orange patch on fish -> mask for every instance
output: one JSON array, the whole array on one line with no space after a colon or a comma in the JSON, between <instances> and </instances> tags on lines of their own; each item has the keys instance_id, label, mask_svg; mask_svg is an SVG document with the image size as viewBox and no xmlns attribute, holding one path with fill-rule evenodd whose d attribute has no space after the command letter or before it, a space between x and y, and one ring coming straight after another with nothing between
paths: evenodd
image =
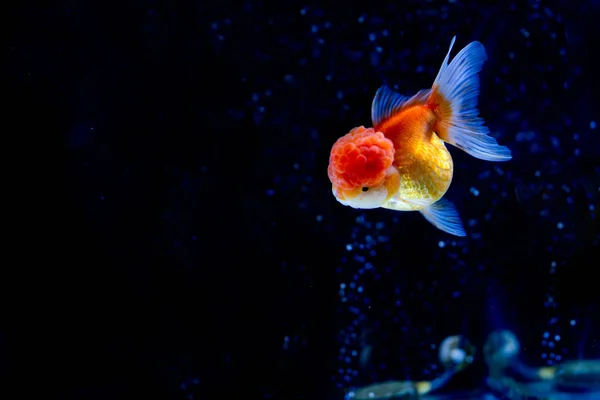
<instances>
[{"instance_id":1,"label":"orange patch on fish","mask_svg":"<svg viewBox=\"0 0 600 400\"><path fill-rule=\"evenodd\" d=\"M334 185L346 191L350 191L358 188L378 185L385 178L387 169L391 166L394 159L394 144L380 132L376 132L373 128L365 128L361 126L353 129L347 134L337 140L332 149L330 156L328 171L329 178Z\"/></svg>"}]
</instances>

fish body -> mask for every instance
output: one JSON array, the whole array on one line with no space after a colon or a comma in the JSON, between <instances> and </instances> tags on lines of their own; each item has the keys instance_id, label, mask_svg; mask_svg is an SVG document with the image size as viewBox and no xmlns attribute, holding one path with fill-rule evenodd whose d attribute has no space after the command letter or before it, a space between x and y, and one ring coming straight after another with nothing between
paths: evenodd
<instances>
[{"instance_id":1,"label":"fish body","mask_svg":"<svg viewBox=\"0 0 600 400\"><path fill-rule=\"evenodd\" d=\"M480 42L472 42L460 51L449 65L448 61L455 39L453 37L449 50L431 89L423 90L410 97L398 94L386 86L382 86L375 95L372 106L372 128L358 127L336 141L331 150L328 171L334 196L342 204L361 209L384 208L399 211L418 211L432 224L445 232L459 236L466 235L458 213L452 203L442 198L451 184L453 173L453 160L444 143L449 143L477 158L490 161L507 161L511 159L510 149L498 144L478 116L477 99L479 92L478 74L486 58L485 49Z\"/></svg>"}]
</instances>

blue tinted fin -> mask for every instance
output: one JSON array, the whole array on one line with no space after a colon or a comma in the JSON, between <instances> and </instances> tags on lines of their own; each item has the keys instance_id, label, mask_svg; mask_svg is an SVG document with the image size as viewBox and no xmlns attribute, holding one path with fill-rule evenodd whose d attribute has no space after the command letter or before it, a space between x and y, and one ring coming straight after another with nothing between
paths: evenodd
<instances>
[{"instance_id":1,"label":"blue tinted fin","mask_svg":"<svg viewBox=\"0 0 600 400\"><path fill-rule=\"evenodd\" d=\"M441 199L431 205L419 211L423 216L423 217L437 228L443 231L456 236L466 236L466 233L464 229L463 224L455 207L452 202L444 199Z\"/></svg>"},{"instance_id":2,"label":"blue tinted fin","mask_svg":"<svg viewBox=\"0 0 600 400\"><path fill-rule=\"evenodd\" d=\"M499 145L495 138L489 135L490 131L484 124L484 120L479 115L477 107L479 92L479 73L487 57L485 49L481 43L476 41L469 44L458 53L448 65L450 53L456 37L453 37L447 54L442 64L432 87L432 93L429 103L436 106L440 120L437 127L437 134L442 140L459 148L472 156L483 160L494 161L507 161L511 159L511 152L507 147Z\"/></svg>"}]
</instances>

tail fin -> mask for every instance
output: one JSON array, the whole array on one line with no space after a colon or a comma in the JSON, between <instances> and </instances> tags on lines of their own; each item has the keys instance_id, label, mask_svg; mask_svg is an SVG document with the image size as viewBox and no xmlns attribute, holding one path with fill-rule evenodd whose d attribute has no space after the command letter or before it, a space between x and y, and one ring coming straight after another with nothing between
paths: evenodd
<instances>
[{"instance_id":1,"label":"tail fin","mask_svg":"<svg viewBox=\"0 0 600 400\"><path fill-rule=\"evenodd\" d=\"M432 87L432 93L428 100L428 105L437 112L440 119L436 127L436 131L441 139L459 148L469 154L477 158L490 161L507 161L512 158L510 150L504 146L500 146L494 138L488 135L490 130L483 125L483 119L478 117L477 100L479 93L479 79L478 74L487 58L484 47L480 42L472 42L460 51L448 66L449 56L456 38L453 37L450 47Z\"/></svg>"}]
</instances>

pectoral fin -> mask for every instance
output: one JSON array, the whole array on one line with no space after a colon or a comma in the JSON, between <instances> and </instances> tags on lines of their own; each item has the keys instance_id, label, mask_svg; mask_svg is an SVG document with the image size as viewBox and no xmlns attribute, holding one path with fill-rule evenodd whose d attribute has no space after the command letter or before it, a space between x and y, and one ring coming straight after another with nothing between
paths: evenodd
<instances>
[{"instance_id":1,"label":"pectoral fin","mask_svg":"<svg viewBox=\"0 0 600 400\"><path fill-rule=\"evenodd\" d=\"M463 224L455 207L449 200L441 199L431 205L418 211L424 216L424 218L440 230L456 236L466 236L466 233L464 229Z\"/></svg>"}]
</instances>

